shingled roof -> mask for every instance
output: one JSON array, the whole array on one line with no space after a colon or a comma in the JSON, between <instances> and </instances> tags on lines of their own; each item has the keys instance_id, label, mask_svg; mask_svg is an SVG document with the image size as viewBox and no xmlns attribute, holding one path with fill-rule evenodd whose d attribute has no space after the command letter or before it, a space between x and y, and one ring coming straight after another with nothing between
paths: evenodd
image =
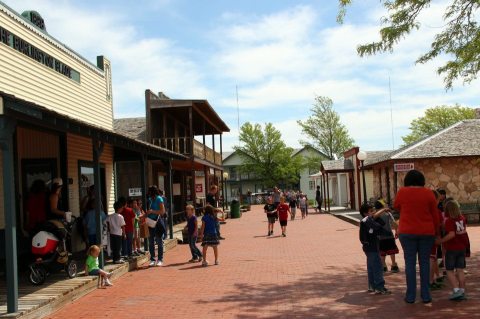
<instances>
[{"instance_id":1,"label":"shingled roof","mask_svg":"<svg viewBox=\"0 0 480 319\"><path fill-rule=\"evenodd\" d=\"M121 119L114 119L114 131L118 133L129 137L137 140L146 141L146 118L123 118Z\"/></svg>"},{"instance_id":2,"label":"shingled roof","mask_svg":"<svg viewBox=\"0 0 480 319\"><path fill-rule=\"evenodd\" d=\"M349 159L340 159L336 160L331 160L321 161L323 169L327 172L331 172L350 171L354 169L353 162Z\"/></svg>"},{"instance_id":3,"label":"shingled roof","mask_svg":"<svg viewBox=\"0 0 480 319\"><path fill-rule=\"evenodd\" d=\"M365 166L374 164L389 160L428 158L453 157L472 156L480 156L480 119L463 120L455 124L428 137L383 156L379 157L375 160L365 162Z\"/></svg>"}]
</instances>

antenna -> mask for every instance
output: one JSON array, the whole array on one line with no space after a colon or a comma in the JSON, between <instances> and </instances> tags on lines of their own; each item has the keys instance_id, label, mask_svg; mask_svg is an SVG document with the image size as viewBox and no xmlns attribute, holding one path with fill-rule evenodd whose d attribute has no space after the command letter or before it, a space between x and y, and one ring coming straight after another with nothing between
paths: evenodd
<instances>
[{"instance_id":1,"label":"antenna","mask_svg":"<svg viewBox=\"0 0 480 319\"><path fill-rule=\"evenodd\" d=\"M238 89L238 85L236 85L236 94L237 110L237 123L239 135L239 147L240 145L240 121L239 110L239 106Z\"/></svg>"},{"instance_id":2,"label":"antenna","mask_svg":"<svg viewBox=\"0 0 480 319\"><path fill-rule=\"evenodd\" d=\"M392 139L392 150L395 150L394 130L393 113L392 100L391 89L391 85L390 74L389 77L389 95L390 111L391 121Z\"/></svg>"}]
</instances>

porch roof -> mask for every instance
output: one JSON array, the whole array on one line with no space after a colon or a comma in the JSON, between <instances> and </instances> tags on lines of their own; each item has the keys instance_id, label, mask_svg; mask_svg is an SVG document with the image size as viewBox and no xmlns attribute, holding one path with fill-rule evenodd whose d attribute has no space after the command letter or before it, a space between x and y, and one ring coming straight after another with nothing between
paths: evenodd
<instances>
[{"instance_id":1,"label":"porch roof","mask_svg":"<svg viewBox=\"0 0 480 319\"><path fill-rule=\"evenodd\" d=\"M339 159L337 160L330 160L322 161L321 164L321 170L322 172L331 173L336 173L340 172L353 171L354 167L352 161L349 159Z\"/></svg>"},{"instance_id":2,"label":"porch roof","mask_svg":"<svg viewBox=\"0 0 480 319\"><path fill-rule=\"evenodd\" d=\"M160 147L137 139L132 138L123 134L106 129L68 116L31 102L18 98L13 95L0 91L0 95L3 99L3 115L11 116L19 120L42 126L60 131L98 139L98 140L112 145L118 147L137 152L146 154L153 157L159 158L188 159L185 156Z\"/></svg>"}]
</instances>

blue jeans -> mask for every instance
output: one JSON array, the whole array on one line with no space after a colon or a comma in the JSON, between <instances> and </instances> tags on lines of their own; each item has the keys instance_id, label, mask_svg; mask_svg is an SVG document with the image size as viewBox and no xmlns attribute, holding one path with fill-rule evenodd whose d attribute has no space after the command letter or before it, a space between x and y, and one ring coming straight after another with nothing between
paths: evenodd
<instances>
[{"instance_id":1,"label":"blue jeans","mask_svg":"<svg viewBox=\"0 0 480 319\"><path fill-rule=\"evenodd\" d=\"M155 235L155 228L151 228L149 227L150 236L149 237L149 245L150 259L151 261L155 261L155 242L157 243L158 255L157 254L158 260L163 262L163 254L164 250L163 243L163 238Z\"/></svg>"},{"instance_id":2,"label":"blue jeans","mask_svg":"<svg viewBox=\"0 0 480 319\"><path fill-rule=\"evenodd\" d=\"M189 234L189 245L191 252L193 260L194 259L202 258L202 254L197 246L196 247L197 236L190 236Z\"/></svg>"},{"instance_id":3,"label":"blue jeans","mask_svg":"<svg viewBox=\"0 0 480 319\"><path fill-rule=\"evenodd\" d=\"M414 302L416 298L416 268L417 254L418 256L420 272L421 297L423 301L431 301L431 296L429 286L430 258L429 260L430 253L434 243L435 237L430 235L399 234L399 237L404 253L406 281L407 287L406 296L406 300L410 302Z\"/></svg>"},{"instance_id":4,"label":"blue jeans","mask_svg":"<svg viewBox=\"0 0 480 319\"><path fill-rule=\"evenodd\" d=\"M368 280L369 288L372 288L376 290L382 289L385 287L385 283L383 275L383 267L379 251L368 252L368 250L365 254L367 258L367 266Z\"/></svg>"},{"instance_id":5,"label":"blue jeans","mask_svg":"<svg viewBox=\"0 0 480 319\"><path fill-rule=\"evenodd\" d=\"M128 232L126 233L126 237L122 242L122 255L125 256L132 256L132 252L133 236L133 232Z\"/></svg>"}]
</instances>

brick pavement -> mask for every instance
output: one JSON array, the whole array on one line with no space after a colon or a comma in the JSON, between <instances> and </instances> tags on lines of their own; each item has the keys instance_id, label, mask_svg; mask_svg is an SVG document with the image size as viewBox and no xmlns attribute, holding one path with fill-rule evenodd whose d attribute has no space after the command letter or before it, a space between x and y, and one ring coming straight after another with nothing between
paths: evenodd
<instances>
[{"instance_id":1,"label":"brick pavement","mask_svg":"<svg viewBox=\"0 0 480 319\"><path fill-rule=\"evenodd\" d=\"M266 237L267 223L259 205L239 219L228 221L227 225L222 225L222 233L228 238L219 245L221 265L203 268L198 264L190 264L186 262L190 257L188 246L180 245L166 255L165 267L140 270L127 274L114 282L115 286L107 289L99 289L53 314L50 318L98 318L109 317L117 319L126 318L240 318L418 318L427 317L444 318L479 317L477 302L480 296L480 288L474 288L479 276L479 270L471 266L467 281L468 301L457 303L448 301L449 288L433 292L434 303L430 305L419 303L408 305L403 302L404 273L386 275L387 286L394 292L389 296L377 296L366 293L366 278L364 257L358 241L358 228L330 215L310 215L307 219L289 222L287 238L280 237L277 222L274 237ZM477 253L480 239L480 227L471 227L469 231L472 243L473 257L468 263L478 265ZM208 259L213 262L213 253L210 249ZM403 269L403 258L399 258L399 265Z\"/></svg>"}]
</instances>

